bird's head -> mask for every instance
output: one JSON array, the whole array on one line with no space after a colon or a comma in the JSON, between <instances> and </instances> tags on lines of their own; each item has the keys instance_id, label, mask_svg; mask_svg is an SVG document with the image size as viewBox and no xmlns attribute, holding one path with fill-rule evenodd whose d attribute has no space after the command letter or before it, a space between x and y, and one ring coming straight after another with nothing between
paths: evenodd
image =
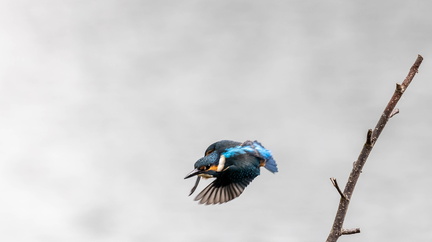
<instances>
[{"instance_id":1,"label":"bird's head","mask_svg":"<svg viewBox=\"0 0 432 242\"><path fill-rule=\"evenodd\" d=\"M188 174L185 178L186 179L197 175L204 178L208 178L217 177L219 172L223 171L225 167L225 156L221 155L229 148L237 146L241 144L241 143L233 141L226 140L222 140L212 144L206 150L204 156L197 161L194 166L195 169Z\"/></svg>"}]
</instances>

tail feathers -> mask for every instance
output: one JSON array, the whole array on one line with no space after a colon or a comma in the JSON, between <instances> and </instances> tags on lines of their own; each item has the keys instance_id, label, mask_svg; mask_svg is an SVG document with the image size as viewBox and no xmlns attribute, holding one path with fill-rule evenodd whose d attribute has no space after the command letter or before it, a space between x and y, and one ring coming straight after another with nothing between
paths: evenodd
<instances>
[{"instance_id":1,"label":"tail feathers","mask_svg":"<svg viewBox=\"0 0 432 242\"><path fill-rule=\"evenodd\" d=\"M278 172L278 170L276 162L273 158L270 150L268 150L259 142L257 140L253 141L248 140L244 142L239 146L245 151L252 155L261 159L265 162L264 167L273 173Z\"/></svg>"},{"instance_id":2,"label":"tail feathers","mask_svg":"<svg viewBox=\"0 0 432 242\"><path fill-rule=\"evenodd\" d=\"M270 150L267 150L261 143L256 140L252 142L251 142L256 151L258 151L259 155L259 157L264 159L265 160L265 164L264 167L271 172L274 173L278 172L278 170L276 162L273 158Z\"/></svg>"},{"instance_id":3,"label":"tail feathers","mask_svg":"<svg viewBox=\"0 0 432 242\"><path fill-rule=\"evenodd\" d=\"M274 173L278 172L277 164L276 164L275 160L271 157L270 159L266 160L265 166L264 167L271 172Z\"/></svg>"}]
</instances>

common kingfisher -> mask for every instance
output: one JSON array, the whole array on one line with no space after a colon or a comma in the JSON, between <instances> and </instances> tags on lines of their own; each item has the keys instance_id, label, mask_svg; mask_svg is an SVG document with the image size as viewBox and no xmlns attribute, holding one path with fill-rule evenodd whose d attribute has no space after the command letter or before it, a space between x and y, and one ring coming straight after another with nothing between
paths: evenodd
<instances>
[{"instance_id":1,"label":"common kingfisher","mask_svg":"<svg viewBox=\"0 0 432 242\"><path fill-rule=\"evenodd\" d=\"M206 149L204 157L200 158L194 165L195 169L186 176L185 179L198 175L196 181L189 195L192 195L199 183L201 177L206 178L217 178L196 196L195 200L202 204L220 204L225 203L241 195L244 190L252 180L260 174L260 167L264 167L271 172L274 173L278 171L277 165L270 151L266 149L257 141L251 141L239 142L227 140L222 140L212 144Z\"/></svg>"}]
</instances>

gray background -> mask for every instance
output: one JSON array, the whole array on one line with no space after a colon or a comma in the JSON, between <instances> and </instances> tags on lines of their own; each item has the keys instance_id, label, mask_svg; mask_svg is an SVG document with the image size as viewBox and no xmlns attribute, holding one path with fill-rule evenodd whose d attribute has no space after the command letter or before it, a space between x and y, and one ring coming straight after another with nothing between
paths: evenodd
<instances>
[{"instance_id":1,"label":"gray background","mask_svg":"<svg viewBox=\"0 0 432 242\"><path fill-rule=\"evenodd\" d=\"M425 57L419 73L398 106L401 111L387 126L370 156L353 197L345 224L347 228L360 227L363 233L344 237L339 241L432 241L431 143L432 131L430 105L432 101L432 3L428 1L169 1L100 0L96 1L59 1L1 0L0 8L0 241L7 241L273 241L324 241L331 227L339 197L328 178L335 176L343 185L364 142L367 129L373 127L394 90L395 83L403 80L418 54ZM201 206L187 196L195 180L182 180L210 143L221 139L244 140L257 139L272 151L281 171L274 175L265 170L238 199L223 205ZM204 181L198 190L209 182Z\"/></svg>"}]
</instances>

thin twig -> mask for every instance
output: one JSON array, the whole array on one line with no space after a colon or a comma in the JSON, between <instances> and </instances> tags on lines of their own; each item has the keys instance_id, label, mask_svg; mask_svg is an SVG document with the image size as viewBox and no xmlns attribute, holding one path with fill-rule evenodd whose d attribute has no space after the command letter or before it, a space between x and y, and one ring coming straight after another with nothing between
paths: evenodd
<instances>
[{"instance_id":1,"label":"thin twig","mask_svg":"<svg viewBox=\"0 0 432 242\"><path fill-rule=\"evenodd\" d=\"M367 133L366 144L367 145L372 146L374 143L376 139L373 139L373 132L370 128Z\"/></svg>"},{"instance_id":2,"label":"thin twig","mask_svg":"<svg viewBox=\"0 0 432 242\"><path fill-rule=\"evenodd\" d=\"M361 229L355 230L349 230L343 229L343 224L348 208L349 202L364 165L374 145L389 119L397 113L394 109L396 105L418 71L418 69L422 62L423 57L419 55L402 84L397 84L396 89L380 118L374 130L369 130L368 132L366 141L354 166L351 172L344 190L343 193L348 199L341 197L332 228L326 241L329 242L335 242L342 234L353 234L347 231L357 231L354 233L359 233Z\"/></svg>"},{"instance_id":3,"label":"thin twig","mask_svg":"<svg viewBox=\"0 0 432 242\"><path fill-rule=\"evenodd\" d=\"M341 233L342 235L346 235L360 233L360 228L355 228L353 229L342 229Z\"/></svg>"},{"instance_id":4,"label":"thin twig","mask_svg":"<svg viewBox=\"0 0 432 242\"><path fill-rule=\"evenodd\" d=\"M349 198L344 194L343 193L340 188L337 182L336 178L332 178L334 177L330 178L331 181L333 185L336 189L342 198L346 199L348 200Z\"/></svg>"},{"instance_id":5,"label":"thin twig","mask_svg":"<svg viewBox=\"0 0 432 242\"><path fill-rule=\"evenodd\" d=\"M390 118L391 118L395 115L399 113L399 109L397 108L395 108L390 115L389 119Z\"/></svg>"}]
</instances>

